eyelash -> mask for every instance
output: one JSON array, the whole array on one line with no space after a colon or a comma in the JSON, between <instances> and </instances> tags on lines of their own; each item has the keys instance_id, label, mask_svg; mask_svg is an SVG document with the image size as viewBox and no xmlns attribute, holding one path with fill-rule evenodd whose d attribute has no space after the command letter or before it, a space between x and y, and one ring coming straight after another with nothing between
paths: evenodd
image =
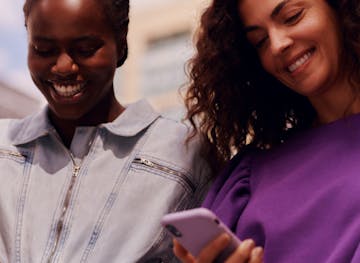
<instances>
[{"instance_id":1,"label":"eyelash","mask_svg":"<svg viewBox=\"0 0 360 263\"><path fill-rule=\"evenodd\" d=\"M91 56L96 53L99 48L100 47L94 47L90 48L75 48L72 53L76 56L76 55L86 58ZM56 54L56 49L51 48L44 50L42 50L34 46L33 49L36 55L40 56L45 58L50 57Z\"/></svg>"},{"instance_id":2,"label":"eyelash","mask_svg":"<svg viewBox=\"0 0 360 263\"><path fill-rule=\"evenodd\" d=\"M34 52L39 56L44 57L48 57L52 56L55 52L55 50L53 49L42 50L37 48L38 47L33 47Z\"/></svg>"},{"instance_id":3,"label":"eyelash","mask_svg":"<svg viewBox=\"0 0 360 263\"><path fill-rule=\"evenodd\" d=\"M79 48L74 52L76 53L83 57L89 57L96 53L98 51L99 47L95 46L97 47L85 48Z\"/></svg>"},{"instance_id":4,"label":"eyelash","mask_svg":"<svg viewBox=\"0 0 360 263\"><path fill-rule=\"evenodd\" d=\"M285 19L284 23L287 24L292 24L296 23L302 14L303 13L303 9L302 9L296 13L288 18Z\"/></svg>"},{"instance_id":5,"label":"eyelash","mask_svg":"<svg viewBox=\"0 0 360 263\"><path fill-rule=\"evenodd\" d=\"M286 19L285 19L284 23L288 25L291 25L296 23L302 14L303 13L303 9L302 9L296 13L288 18ZM268 38L267 36L265 37L255 44L255 48L258 49L260 49Z\"/></svg>"},{"instance_id":6,"label":"eyelash","mask_svg":"<svg viewBox=\"0 0 360 263\"><path fill-rule=\"evenodd\" d=\"M258 42L255 44L255 47L256 49L260 49L264 44L268 37L266 35L266 37L262 39Z\"/></svg>"}]
</instances>

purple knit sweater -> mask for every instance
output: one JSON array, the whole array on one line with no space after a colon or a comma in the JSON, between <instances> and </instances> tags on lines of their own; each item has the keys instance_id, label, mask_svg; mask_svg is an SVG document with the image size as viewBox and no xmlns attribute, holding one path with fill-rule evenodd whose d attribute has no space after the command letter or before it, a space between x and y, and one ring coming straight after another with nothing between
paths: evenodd
<instances>
[{"instance_id":1,"label":"purple knit sweater","mask_svg":"<svg viewBox=\"0 0 360 263\"><path fill-rule=\"evenodd\" d=\"M360 114L297 134L280 146L268 151L254 152L236 156L230 163L228 168L217 178L203 205L214 211L237 235L241 239L252 238L265 249L265 263L337 263L360 262Z\"/></svg>"}]
</instances>

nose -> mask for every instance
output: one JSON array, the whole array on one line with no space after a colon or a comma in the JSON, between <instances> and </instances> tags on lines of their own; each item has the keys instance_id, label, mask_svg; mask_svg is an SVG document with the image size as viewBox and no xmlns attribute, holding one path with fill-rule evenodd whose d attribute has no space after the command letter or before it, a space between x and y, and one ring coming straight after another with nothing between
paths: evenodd
<instances>
[{"instance_id":1,"label":"nose","mask_svg":"<svg viewBox=\"0 0 360 263\"><path fill-rule=\"evenodd\" d=\"M283 53L290 48L293 43L293 40L285 30L275 29L270 32L269 35L271 46L271 51L273 55L279 55Z\"/></svg>"},{"instance_id":2,"label":"nose","mask_svg":"<svg viewBox=\"0 0 360 263\"><path fill-rule=\"evenodd\" d=\"M62 76L67 76L75 73L79 70L78 66L73 59L68 53L64 52L63 52L61 53L60 53L57 59L55 64L53 65L51 69L52 73Z\"/></svg>"}]
</instances>

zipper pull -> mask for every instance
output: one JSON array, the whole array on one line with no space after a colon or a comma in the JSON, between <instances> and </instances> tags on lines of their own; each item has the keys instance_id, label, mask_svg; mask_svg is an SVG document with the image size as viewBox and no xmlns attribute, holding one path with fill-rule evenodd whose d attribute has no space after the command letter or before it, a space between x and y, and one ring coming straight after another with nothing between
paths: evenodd
<instances>
[{"instance_id":1,"label":"zipper pull","mask_svg":"<svg viewBox=\"0 0 360 263\"><path fill-rule=\"evenodd\" d=\"M74 168L73 173L73 177L77 177L80 169L80 166L75 165Z\"/></svg>"},{"instance_id":2,"label":"zipper pull","mask_svg":"<svg viewBox=\"0 0 360 263\"><path fill-rule=\"evenodd\" d=\"M140 162L148 166L153 167L154 165L152 162L146 159L142 158L140 158Z\"/></svg>"}]
</instances>

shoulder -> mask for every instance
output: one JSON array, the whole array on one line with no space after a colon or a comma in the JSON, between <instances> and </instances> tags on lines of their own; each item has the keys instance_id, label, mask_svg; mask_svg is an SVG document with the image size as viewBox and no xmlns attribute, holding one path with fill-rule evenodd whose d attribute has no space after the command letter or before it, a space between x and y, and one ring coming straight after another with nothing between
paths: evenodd
<instances>
[{"instance_id":1,"label":"shoulder","mask_svg":"<svg viewBox=\"0 0 360 263\"><path fill-rule=\"evenodd\" d=\"M152 125L150 129L149 135L149 139L157 140L156 147L169 147L169 143L173 143L173 150L180 150L184 148L186 140L191 131L190 127L181 122L170 119L160 116ZM193 147L199 144L196 142Z\"/></svg>"},{"instance_id":2,"label":"shoulder","mask_svg":"<svg viewBox=\"0 0 360 263\"><path fill-rule=\"evenodd\" d=\"M5 143L16 145L24 144L31 141L44 134L48 128L47 123L47 119L46 115L47 109L46 107L40 111L27 116L21 119L0 119L0 144L7 144Z\"/></svg>"},{"instance_id":3,"label":"shoulder","mask_svg":"<svg viewBox=\"0 0 360 263\"><path fill-rule=\"evenodd\" d=\"M23 120L13 119L0 119L0 144L2 145L11 144L12 138L13 138L13 134L18 132L17 126L18 127L20 124L20 127Z\"/></svg>"},{"instance_id":4,"label":"shoulder","mask_svg":"<svg viewBox=\"0 0 360 263\"><path fill-rule=\"evenodd\" d=\"M233 191L237 191L241 189L246 192L250 191L250 182L249 184L252 168L253 160L258 153L257 151L246 151L239 153L232 158L220 174L217 176L213 185L204 204L206 206L210 206L217 199L222 199L222 196L227 194Z\"/></svg>"},{"instance_id":5,"label":"shoulder","mask_svg":"<svg viewBox=\"0 0 360 263\"><path fill-rule=\"evenodd\" d=\"M192 162L192 160L200 154L200 140L196 137L192 139L188 142L187 139L191 132L191 128L183 123L160 116L151 126L148 130L146 139L143 150L153 154L161 158L167 159L179 165Z\"/></svg>"},{"instance_id":6,"label":"shoulder","mask_svg":"<svg viewBox=\"0 0 360 263\"><path fill-rule=\"evenodd\" d=\"M191 128L184 123L160 116L150 127L147 132L145 142L141 150L141 154L147 155L166 163L173 168L182 170L195 180L200 181L206 180L209 181L211 176L209 166L201 154L201 140L196 136L187 141L187 139L191 132Z\"/></svg>"},{"instance_id":7,"label":"shoulder","mask_svg":"<svg viewBox=\"0 0 360 263\"><path fill-rule=\"evenodd\" d=\"M13 119L0 119L0 132L2 135L5 131L6 130L7 130L10 124L11 123L18 120Z\"/></svg>"},{"instance_id":8,"label":"shoulder","mask_svg":"<svg viewBox=\"0 0 360 263\"><path fill-rule=\"evenodd\" d=\"M223 171L217 177L209 191L204 201L203 206L212 210L229 226L234 230L239 216L250 200L251 194L251 177L253 160L259 152L255 151L247 151L247 150L234 156Z\"/></svg>"},{"instance_id":9,"label":"shoulder","mask_svg":"<svg viewBox=\"0 0 360 263\"><path fill-rule=\"evenodd\" d=\"M24 133L24 129L23 128L26 124L28 119L24 118L26 119L0 119L0 153L17 152L19 151L18 142L19 142L19 138L21 138ZM24 148L23 150L20 151L24 151Z\"/></svg>"}]
</instances>

